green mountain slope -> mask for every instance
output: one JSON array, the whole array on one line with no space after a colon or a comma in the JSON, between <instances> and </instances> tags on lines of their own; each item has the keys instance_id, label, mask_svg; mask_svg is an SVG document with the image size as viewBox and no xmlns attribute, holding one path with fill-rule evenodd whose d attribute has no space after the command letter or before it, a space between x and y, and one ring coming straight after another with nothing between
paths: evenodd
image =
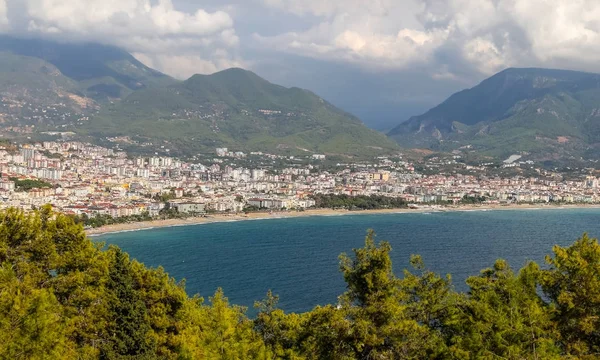
<instances>
[{"instance_id":1,"label":"green mountain slope","mask_svg":"<svg viewBox=\"0 0 600 360\"><path fill-rule=\"evenodd\" d=\"M336 108L310 91L294 88L287 88L272 84L251 72L240 69L230 69L210 75L196 75L184 82L161 88L150 88L136 91L122 101L106 108L79 130L94 137L119 136L129 136L143 142L157 141L176 153L189 154L210 150L216 147L229 147L236 150L286 152L292 153L319 152L330 154L367 155L389 152L398 147L383 135L364 126L359 119Z\"/></svg>"},{"instance_id":2,"label":"green mountain slope","mask_svg":"<svg viewBox=\"0 0 600 360\"><path fill-rule=\"evenodd\" d=\"M39 59L51 64L65 76L77 82L80 93L95 100L118 99L129 95L132 91L148 87L168 85L177 82L170 77L144 65L127 52L115 47L91 43L75 44L64 44L46 40L34 39L22 39L4 36L0 36L0 51L26 57L30 59Z\"/></svg>"},{"instance_id":3,"label":"green mountain slope","mask_svg":"<svg viewBox=\"0 0 600 360\"><path fill-rule=\"evenodd\" d=\"M49 125L74 121L85 112L93 111L98 107L92 99L87 98L79 91L77 82L65 76L54 66L40 59L0 52L0 123L6 126L38 125L42 124Z\"/></svg>"},{"instance_id":4,"label":"green mountain slope","mask_svg":"<svg viewBox=\"0 0 600 360\"><path fill-rule=\"evenodd\" d=\"M13 137L17 134L33 134L48 131L71 131L91 141L105 142L107 137L124 136L133 140L127 142L127 149L154 152L160 149L169 149L171 154L188 155L200 152L213 151L215 147L229 147L234 150L288 153L318 153L353 155L375 155L396 150L397 145L382 134L368 129L357 118L338 109L309 91L275 85L248 71L233 69L206 76L197 74L186 81L178 81L144 65L127 52L117 48L96 44L65 44L51 41L0 36L0 135ZM22 125L36 125L23 130Z\"/></svg>"},{"instance_id":5,"label":"green mountain slope","mask_svg":"<svg viewBox=\"0 0 600 360\"><path fill-rule=\"evenodd\" d=\"M164 86L178 82L168 76L145 66L126 52L117 48L95 44L62 44L46 40L18 39L0 35L0 124L8 127L12 126L35 125L37 129L54 129L77 122L98 111L103 105L112 101L117 101L139 89Z\"/></svg>"},{"instance_id":6,"label":"green mountain slope","mask_svg":"<svg viewBox=\"0 0 600 360\"><path fill-rule=\"evenodd\" d=\"M390 131L388 135L402 145L413 147L429 147L434 149L451 150L469 145L483 154L495 156L505 156L517 153L529 154L538 159L554 159L575 156L593 156L596 148L600 143L600 75L573 71L542 69L508 69L489 78L473 88L456 93L441 104L422 115L413 117Z\"/></svg>"}]
</instances>

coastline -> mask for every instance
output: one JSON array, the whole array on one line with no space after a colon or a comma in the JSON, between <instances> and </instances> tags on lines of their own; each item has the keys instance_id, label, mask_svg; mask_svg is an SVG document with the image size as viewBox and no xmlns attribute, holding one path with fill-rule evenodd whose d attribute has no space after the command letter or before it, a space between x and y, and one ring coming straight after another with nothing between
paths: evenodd
<instances>
[{"instance_id":1,"label":"coastline","mask_svg":"<svg viewBox=\"0 0 600 360\"><path fill-rule=\"evenodd\" d=\"M405 208L349 211L349 210L316 209L298 212L294 211L284 212L236 214L220 214L203 217L195 217L184 219L171 219L108 225L97 228L87 229L85 231L88 236L98 236L113 233L147 230L161 228L196 225L214 223L255 220L321 216L332 216L407 213L453 212L468 211L513 210L561 209L600 208L600 205L562 205L558 206L541 204L537 205L528 205L530 204L514 205L468 205L437 207L424 207L415 209Z\"/></svg>"}]
</instances>

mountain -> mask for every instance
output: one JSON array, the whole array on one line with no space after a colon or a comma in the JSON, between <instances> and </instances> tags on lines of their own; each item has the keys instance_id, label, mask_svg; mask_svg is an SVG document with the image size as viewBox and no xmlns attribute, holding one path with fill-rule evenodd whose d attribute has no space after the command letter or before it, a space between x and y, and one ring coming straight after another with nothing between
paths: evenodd
<instances>
[{"instance_id":1,"label":"mountain","mask_svg":"<svg viewBox=\"0 0 600 360\"><path fill-rule=\"evenodd\" d=\"M35 133L62 131L75 132L77 137L96 142L105 143L115 136L127 139L119 145L133 151L152 152L169 149L171 154L188 155L200 152L213 151L215 147L229 147L236 150L250 150L292 153L320 153L352 155L374 155L397 150L397 145L382 134L366 128L359 119L338 109L311 92L297 88L286 88L272 84L253 73L239 69L231 69L211 75L196 75L185 81L179 81L146 66L122 49L93 43L62 43L48 40L28 39L0 36L0 136L37 138Z\"/></svg>"},{"instance_id":2,"label":"mountain","mask_svg":"<svg viewBox=\"0 0 600 360\"><path fill-rule=\"evenodd\" d=\"M596 149L600 146L600 75L575 71L529 68L523 69L509 68L485 80L475 87L454 94L441 104L422 115L413 117L391 130L388 135L402 145L410 147L426 147L443 150L451 150L468 147L482 154L501 157L516 154L528 155L539 160L566 158L575 156L598 157Z\"/></svg>"},{"instance_id":3,"label":"mountain","mask_svg":"<svg viewBox=\"0 0 600 360\"><path fill-rule=\"evenodd\" d=\"M251 72L240 69L230 69L210 75L195 75L183 82L164 87L157 87L137 90L120 102L106 107L79 130L95 138L116 137L129 137L132 143L157 143L175 153L192 154L199 152L213 151L215 147L228 147L235 150L298 153L314 153L361 155L381 154L396 149L397 145L382 134L365 127L359 119L335 107L310 91L297 88L287 88L271 83Z\"/></svg>"},{"instance_id":4,"label":"mountain","mask_svg":"<svg viewBox=\"0 0 600 360\"><path fill-rule=\"evenodd\" d=\"M114 99L122 98L128 95L133 91L148 87L168 85L177 82L172 78L148 67L137 60L129 53L116 47L92 43L70 44L38 39L23 39L5 36L0 36L0 52L5 56L19 56L21 60L30 61L43 61L59 71L61 75L77 82L77 89L82 94L97 100Z\"/></svg>"},{"instance_id":5,"label":"mountain","mask_svg":"<svg viewBox=\"0 0 600 360\"><path fill-rule=\"evenodd\" d=\"M96 44L66 44L36 39L19 39L0 35L0 123L6 126L34 125L39 126L65 125L76 121L98 111L104 104L123 98L137 90L149 87L165 86L177 82L170 77L147 67L126 52L117 48Z\"/></svg>"}]
</instances>

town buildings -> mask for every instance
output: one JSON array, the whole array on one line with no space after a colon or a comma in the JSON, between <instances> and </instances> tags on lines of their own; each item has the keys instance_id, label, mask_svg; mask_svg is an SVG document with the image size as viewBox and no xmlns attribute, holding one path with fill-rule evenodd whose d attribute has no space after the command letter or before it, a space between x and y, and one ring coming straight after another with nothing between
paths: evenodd
<instances>
[{"instance_id":1,"label":"town buildings","mask_svg":"<svg viewBox=\"0 0 600 360\"><path fill-rule=\"evenodd\" d=\"M0 207L17 207L28 210L49 203L62 212L93 217L101 214L116 217L146 214L156 216L166 207L182 213L203 214L210 212L240 212L248 208L274 211L311 208L316 204L312 198L314 194L376 195L402 198L409 203L434 203L449 204L461 202L466 197L484 199L488 203L600 203L599 178L589 174L574 180L566 180L557 175L537 170L538 176L490 176L483 167L462 165L449 160L443 163L433 160L425 164L428 168L439 166L439 171L428 171L434 175L419 174L412 162L400 159L392 160L382 157L369 162L343 164L327 167L319 165L326 157L307 155L304 162L297 162L298 158L259 153L246 154L217 148L217 158L201 162L188 162L166 156L132 157L124 152L78 142L59 141L19 146L18 151L0 149ZM256 167L236 165L236 161L243 161L248 156L258 159ZM442 170L447 165L462 167L471 175ZM41 181L38 188L25 188L21 185L28 179ZM274 159L290 164L279 168L271 166ZM514 160L514 166L522 166Z\"/></svg>"}]
</instances>

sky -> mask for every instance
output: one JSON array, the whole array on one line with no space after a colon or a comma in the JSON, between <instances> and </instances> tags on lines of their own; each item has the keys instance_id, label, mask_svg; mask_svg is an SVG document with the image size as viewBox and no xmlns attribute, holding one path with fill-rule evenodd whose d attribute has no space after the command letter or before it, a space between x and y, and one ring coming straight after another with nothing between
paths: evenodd
<instances>
[{"instance_id":1,"label":"sky","mask_svg":"<svg viewBox=\"0 0 600 360\"><path fill-rule=\"evenodd\" d=\"M68 42L97 42L122 47L147 65L183 80L196 73L208 74L231 67L246 68L275 83L310 89L339 107L357 115L367 124L378 129L389 128L434 106L456 91L473 86L482 80L508 67L548 67L600 72L600 1L596 0L0 0L0 32L17 36L47 38Z\"/></svg>"}]
</instances>

